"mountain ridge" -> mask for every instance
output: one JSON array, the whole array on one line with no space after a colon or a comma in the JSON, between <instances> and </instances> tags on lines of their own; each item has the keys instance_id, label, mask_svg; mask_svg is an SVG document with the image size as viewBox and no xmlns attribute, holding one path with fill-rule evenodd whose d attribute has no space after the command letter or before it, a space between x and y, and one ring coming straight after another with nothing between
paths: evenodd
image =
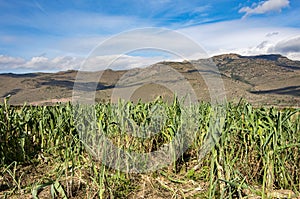
<instances>
[{"instance_id":1,"label":"mountain ridge","mask_svg":"<svg viewBox=\"0 0 300 199\"><path fill-rule=\"evenodd\" d=\"M293 61L279 54L271 54L263 55L247 56L232 53L213 56L209 59L217 66L218 71L214 71L222 77L227 97L229 101L237 101L241 98L244 98L248 101L255 104L269 105L298 106L300 102L300 61ZM160 62L144 68L125 70L112 70L98 71L90 73L96 76L102 74L101 78L96 88L96 101L103 101L110 100L114 90L121 89L116 87L120 81L139 82L138 84L128 84L127 89L132 87L136 89L136 95L131 100L136 101L139 97L145 101L150 100L161 94L166 98L170 98L174 95L168 89L158 85L156 82L164 82L159 84L173 85L182 84L184 80L188 81L195 91L199 100L209 101L208 93L202 94L207 88L201 75L205 73L212 73L212 71L197 71L191 63L203 63L203 60L198 60L178 62L166 61ZM0 74L1 98L11 95L10 103L14 104L33 103L49 104L58 102L71 100L73 88L78 71L73 70L55 72L53 73L32 73L22 74L6 73ZM170 71L175 71L183 77L180 79L171 74ZM150 81L152 77L152 83L146 86ZM139 87L144 87L145 91ZM89 74L87 70L85 73Z\"/></svg>"}]
</instances>

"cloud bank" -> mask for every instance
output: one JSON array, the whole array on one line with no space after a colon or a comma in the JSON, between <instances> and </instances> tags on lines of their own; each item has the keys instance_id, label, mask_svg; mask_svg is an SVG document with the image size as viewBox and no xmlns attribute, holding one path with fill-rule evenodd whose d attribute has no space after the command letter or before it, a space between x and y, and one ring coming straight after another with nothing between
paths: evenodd
<instances>
[{"instance_id":1,"label":"cloud bank","mask_svg":"<svg viewBox=\"0 0 300 199\"><path fill-rule=\"evenodd\" d=\"M249 18L242 20L235 20L203 25L196 26L183 29L181 31L188 36L195 39L207 52L211 56L226 53L235 53L243 55L252 55L274 53L279 53L292 59L300 60L299 42L300 32L299 28L282 27L272 26L266 26L265 21L257 21Z\"/></svg>"},{"instance_id":2,"label":"cloud bank","mask_svg":"<svg viewBox=\"0 0 300 199\"><path fill-rule=\"evenodd\" d=\"M255 4L251 7L244 7L239 10L239 13L245 13L244 17L255 14L262 14L274 11L279 11L279 12L284 8L288 7L290 2L288 1L290 0L268 0L258 3L257 5Z\"/></svg>"},{"instance_id":3,"label":"cloud bank","mask_svg":"<svg viewBox=\"0 0 300 199\"><path fill-rule=\"evenodd\" d=\"M29 72L46 71L52 72L55 71L64 70L75 69L79 68L80 63L81 63L80 59L74 57L68 56L64 56L56 57L52 59L50 59L44 56L39 56L33 57L29 60L26 60L22 58L3 55L0 55L0 72L15 71Z\"/></svg>"},{"instance_id":4,"label":"cloud bank","mask_svg":"<svg viewBox=\"0 0 300 199\"><path fill-rule=\"evenodd\" d=\"M270 52L275 51L273 52L286 53L300 53L300 36L294 38L282 41L278 43L272 48L271 47Z\"/></svg>"},{"instance_id":5,"label":"cloud bank","mask_svg":"<svg viewBox=\"0 0 300 199\"><path fill-rule=\"evenodd\" d=\"M107 69L122 70L128 69L145 67L153 64L158 62L166 60L165 57L156 56L152 57L135 56L125 55L107 55L90 57L88 58L80 57L62 56L51 59L43 56L33 57L29 60L26 60L22 58L3 55L0 55L0 73L11 71L19 72L17 71L26 72L42 72L40 71L48 72L52 72L70 70L98 71ZM177 61L182 61L181 59Z\"/></svg>"}]
</instances>

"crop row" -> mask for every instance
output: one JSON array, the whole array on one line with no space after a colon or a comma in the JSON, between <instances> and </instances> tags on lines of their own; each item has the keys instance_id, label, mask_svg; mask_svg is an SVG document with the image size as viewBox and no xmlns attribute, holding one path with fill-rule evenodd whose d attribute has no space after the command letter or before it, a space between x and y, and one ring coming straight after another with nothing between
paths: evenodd
<instances>
[{"instance_id":1,"label":"crop row","mask_svg":"<svg viewBox=\"0 0 300 199\"><path fill-rule=\"evenodd\" d=\"M145 175L160 182L160 188L153 186L152 189L162 189L174 196L179 195L183 197L187 196L217 198L239 198L247 196L276 197L280 194L277 190L288 190L288 194L281 197L295 197L299 194L300 186L300 109L282 109L261 107L257 109L245 102L234 104L229 103L223 106L214 106L208 103L200 103L186 108L177 98L173 103L168 104L158 99L154 102L144 103L119 102L115 104L105 103L93 105L59 104L52 106L30 106L16 107L10 106L6 99L0 107L0 160L2 179L1 186L6 194L20 194L29 193L35 197L47 186L51 186L51 196L59 195L65 198L73 196L84 197L127 197L133 194L139 194L141 189L141 182ZM41 165L48 170L45 176L26 182L23 177L27 175L24 169L25 165ZM189 183L199 185L204 183L206 188L201 191L190 192L184 189ZM183 185L176 188L158 180L162 176L171 183Z\"/></svg>"}]
</instances>

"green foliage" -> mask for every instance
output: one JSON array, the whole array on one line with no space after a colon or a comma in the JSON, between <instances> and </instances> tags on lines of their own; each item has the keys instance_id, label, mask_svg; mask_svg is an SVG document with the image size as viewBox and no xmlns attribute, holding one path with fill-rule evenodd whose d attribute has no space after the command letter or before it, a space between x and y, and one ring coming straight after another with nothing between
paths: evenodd
<instances>
[{"instance_id":1,"label":"green foliage","mask_svg":"<svg viewBox=\"0 0 300 199\"><path fill-rule=\"evenodd\" d=\"M180 129L192 121L182 122L182 116L185 112L180 102L176 99L173 104L167 104L160 100L148 103L142 103L120 102L116 104L103 103L94 105L84 105L58 104L54 106L30 106L16 107L10 106L6 98L4 103L0 105L0 156L1 174L9 179L13 179L11 184L6 185L16 192L24 191L21 185L24 176L16 172L17 166L39 163L53 165L52 171L34 183L32 191L33 197L37 198L40 191L50 185L52 197L60 196L66 198L72 196L75 188L85 190L85 197L127 197L140 187L138 179L130 174L115 171L94 160L95 154L88 155L87 151L99 150L97 141L101 140L104 136L110 139L115 146L123 150L144 153L152 152L171 142ZM232 198L245 196L245 189L254 194L264 197L269 197L272 190L283 189L292 190L295 194L299 194L300 180L300 109L256 108L246 102L236 105L229 103L224 108L227 117L218 121L224 123L223 129L217 129L221 134L214 146L203 158L199 152L208 138L207 133L211 127L211 116L214 110L209 103L200 103L192 108L199 127L192 132L193 141L184 154L171 165L171 169L164 169L156 177L165 177L169 182L187 185L190 181L199 183L203 182L207 183L206 197L217 198ZM184 191L179 191L162 182L164 189L184 194ZM90 148L86 149L82 141L89 144ZM198 192L193 195L204 195ZM75 186L77 181L79 185Z\"/></svg>"}]
</instances>

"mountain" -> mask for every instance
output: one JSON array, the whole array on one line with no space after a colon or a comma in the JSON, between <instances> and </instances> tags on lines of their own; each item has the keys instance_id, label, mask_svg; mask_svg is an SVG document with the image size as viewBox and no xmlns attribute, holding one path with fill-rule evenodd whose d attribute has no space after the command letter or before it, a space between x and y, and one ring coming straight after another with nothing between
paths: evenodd
<instances>
[{"instance_id":1,"label":"mountain","mask_svg":"<svg viewBox=\"0 0 300 199\"><path fill-rule=\"evenodd\" d=\"M263 104L287 104L299 106L300 90L300 62L290 60L286 57L276 54L252 56L243 56L235 54L229 54L227 55L222 55L213 57L214 62L216 63L221 73L225 75L228 78L235 82L242 82L248 85L246 90L249 94L249 100L257 103L260 102ZM230 86L226 87L230 90Z\"/></svg>"},{"instance_id":2,"label":"mountain","mask_svg":"<svg viewBox=\"0 0 300 199\"><path fill-rule=\"evenodd\" d=\"M145 101L154 99L158 96L162 96L165 100L172 100L174 89L177 94L184 93L188 88L194 91L197 99L207 101L212 99L211 93L214 89L218 90L222 85L219 83L213 87L211 86L214 82L209 83L206 79L218 77L222 79L227 100L238 102L240 98L244 98L250 102L259 105L300 106L300 62L291 60L281 55L277 54L250 56L244 56L236 54L223 54L205 60L201 59L197 60L180 62L160 62L144 68L117 71L109 70L94 72L80 72L72 70L55 73L45 73L11 74L13 73L0 74L0 97L4 98L8 95L11 95L10 104L22 104L26 102L30 104L49 104L60 101L64 102L72 99L74 83L77 77L76 88L88 93L96 90L95 97L97 101L116 101L119 96L129 96L129 100L136 101L140 98ZM211 70L210 64L217 66L217 70Z\"/></svg>"}]
</instances>

